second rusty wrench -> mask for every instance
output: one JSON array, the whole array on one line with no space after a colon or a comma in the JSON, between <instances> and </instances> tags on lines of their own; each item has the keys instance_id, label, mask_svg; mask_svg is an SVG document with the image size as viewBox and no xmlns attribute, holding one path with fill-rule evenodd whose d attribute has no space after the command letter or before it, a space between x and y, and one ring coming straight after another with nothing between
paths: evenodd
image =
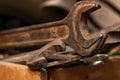
<instances>
[{"instance_id":1,"label":"second rusty wrench","mask_svg":"<svg viewBox=\"0 0 120 80\"><path fill-rule=\"evenodd\" d=\"M85 28L86 24L86 19L85 15L92 12L100 7L96 1L87 0L76 3L74 6L73 6L70 12L66 18L60 21L43 24L32 26L22 28L14 29L6 31L0 32L0 48L20 47L31 46L42 44L45 44L56 39L60 39L64 41L64 43L73 48L79 55L84 56L88 56L93 54L97 52L101 46L105 39L105 36L101 34L94 38L90 37L89 34Z\"/></svg>"}]
</instances>

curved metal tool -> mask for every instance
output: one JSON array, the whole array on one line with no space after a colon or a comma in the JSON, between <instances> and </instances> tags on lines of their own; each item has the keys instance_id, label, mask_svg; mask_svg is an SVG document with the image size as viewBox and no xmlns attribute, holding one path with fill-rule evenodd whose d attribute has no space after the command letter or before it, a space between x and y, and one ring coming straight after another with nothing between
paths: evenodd
<instances>
[{"instance_id":1,"label":"curved metal tool","mask_svg":"<svg viewBox=\"0 0 120 80\"><path fill-rule=\"evenodd\" d=\"M30 56L26 59L26 64L28 65L30 69L35 70L39 70L39 69L47 67L47 65L48 63L46 58L50 55L56 53L57 52L64 51L66 47L65 46L63 42L61 41L63 40L56 40L54 41L53 41L49 43L40 49L36 51L30 52L32 53L28 55Z\"/></svg>"},{"instance_id":2,"label":"curved metal tool","mask_svg":"<svg viewBox=\"0 0 120 80\"><path fill-rule=\"evenodd\" d=\"M56 39L60 39L64 41L64 43L68 45L74 49L79 55L84 56L88 56L92 55L98 51L105 39L105 36L101 34L94 38L90 37L90 36L86 29L85 30L86 22L87 21L85 16L97 9L99 8L99 6L96 1L89 1L85 0L77 3L73 6L68 16L64 19L60 21L43 24L32 26L21 28L11 30L7 31L0 32L0 48L19 47L32 46L36 45L40 45L45 44Z\"/></svg>"},{"instance_id":3,"label":"curved metal tool","mask_svg":"<svg viewBox=\"0 0 120 80\"><path fill-rule=\"evenodd\" d=\"M98 35L98 37L92 38L91 39L90 35L86 29L85 30L86 24L86 16L84 15L90 15L88 14L94 11L99 8L101 7L96 3L98 2L94 1L81 1L83 2L79 2L75 5L73 7L70 13L67 18L68 18L68 23L69 21L68 25L70 29L69 28L70 32L70 33L68 37L65 41L69 45L74 49L75 49L76 52L83 56L88 56L93 54L97 52L103 43L106 38L106 36L102 34Z\"/></svg>"}]
</instances>

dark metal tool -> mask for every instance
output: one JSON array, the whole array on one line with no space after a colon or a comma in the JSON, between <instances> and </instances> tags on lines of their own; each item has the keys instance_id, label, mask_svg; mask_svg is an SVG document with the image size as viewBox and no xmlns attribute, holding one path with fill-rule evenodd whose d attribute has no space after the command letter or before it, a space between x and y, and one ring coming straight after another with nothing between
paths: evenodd
<instances>
[{"instance_id":1,"label":"dark metal tool","mask_svg":"<svg viewBox=\"0 0 120 80\"><path fill-rule=\"evenodd\" d=\"M99 50L103 43L105 39L105 36L101 34L94 38L90 36L88 32L85 28L86 26L86 22L87 20L85 15L90 15L88 14L94 11L99 8L99 7L98 3L94 0L86 0L77 3L73 6L70 12L66 18L60 21L48 23L44 24L36 25L31 26L22 28L14 29L6 31L0 32L0 49L4 49L15 47L22 47L29 46L40 45L45 44L52 41L56 39L60 39L64 41L63 42L75 50L79 55L84 56L89 56L94 54Z\"/></svg>"},{"instance_id":2,"label":"dark metal tool","mask_svg":"<svg viewBox=\"0 0 120 80\"><path fill-rule=\"evenodd\" d=\"M120 46L120 23L118 23L107 27L103 29L99 32L98 32L91 36L95 36L96 34L100 34L101 33L106 35L107 37L104 43L98 53L107 53L112 49L118 46Z\"/></svg>"},{"instance_id":3,"label":"dark metal tool","mask_svg":"<svg viewBox=\"0 0 120 80\"><path fill-rule=\"evenodd\" d=\"M106 34L107 38L103 46L102 46L100 51L106 53L104 52L108 52L112 49L118 46L120 46L120 23L117 23L117 24L110 26L103 30L104 33Z\"/></svg>"},{"instance_id":4,"label":"dark metal tool","mask_svg":"<svg viewBox=\"0 0 120 80\"><path fill-rule=\"evenodd\" d=\"M63 52L64 51L66 47L62 41L63 40L55 40L51 42L41 48L37 50L32 51L25 53L19 54L21 55L12 56L8 58L1 60L4 61L16 63L26 64L32 69L40 69L47 66L48 63L46 59L48 56L57 52Z\"/></svg>"},{"instance_id":5,"label":"dark metal tool","mask_svg":"<svg viewBox=\"0 0 120 80\"><path fill-rule=\"evenodd\" d=\"M32 68L32 70L41 69L41 67L50 67L62 65L67 64L74 63L72 62L79 61L85 63L90 64L94 66L98 65L104 62L104 60L108 58L108 55L106 54L102 54L104 50L104 53L105 53L106 50L108 54L108 51L113 48L120 45L120 35L119 37L120 31L120 23L113 25L108 28L104 29L101 31L100 32L100 33L95 33L98 34L103 33L101 34L106 34L107 36L107 38L105 42L99 52L101 54L98 54L94 56L90 57L87 57L83 58L77 55L65 55L65 52L64 55L60 55L56 54L55 56L53 55L49 57L40 56L41 53L38 52L41 52L41 49L37 50L36 55L33 50L33 52L31 52L25 53L22 55L16 55L19 57L14 56L10 58L6 59L3 60L6 61L13 62L22 60L27 61L24 59L30 58L30 54L33 57L34 60L29 63L32 64L31 70ZM65 49L64 46L65 48L65 46L61 40L57 40L55 41L54 41L48 44L52 46L54 45L52 44L58 44L64 47L61 48ZM39 64L38 61L40 62L44 62L41 59L45 60L44 63L46 60L46 58L49 59L55 60L52 62L48 63L43 66L41 66L42 64L39 65ZM54 52L55 54L55 50L48 48L49 47L46 45L47 47L44 48L47 48L43 50L45 50L44 53L46 50L46 54L50 49L52 55ZM59 50L56 51L62 51L61 49ZM33 64L35 63L38 63L38 64ZM109 49L107 47L108 45ZM37 56L37 57L34 56L38 55ZM36 66L36 65L37 65L37 69ZM31 54L32 53L32 55Z\"/></svg>"},{"instance_id":6,"label":"dark metal tool","mask_svg":"<svg viewBox=\"0 0 120 80\"><path fill-rule=\"evenodd\" d=\"M39 50L38 49L37 53L34 53L35 51L32 53L28 55L30 56L26 59L26 63L29 67L30 68L33 70L38 70L47 66L48 63L46 59L48 56L57 52L61 52L65 50L65 46L63 42L61 41L63 40L57 40L53 41L43 47Z\"/></svg>"},{"instance_id":7,"label":"dark metal tool","mask_svg":"<svg viewBox=\"0 0 120 80\"><path fill-rule=\"evenodd\" d=\"M40 55L35 57L35 54L36 51L33 51L25 54L13 56L10 57L2 60L3 61L11 62L15 63L19 63L25 61L23 62L27 61L27 63L26 63L29 67L31 70L41 70L42 68L46 68L59 66L63 66L67 65L76 64L76 63L78 64L82 63L87 64L92 66L96 66L104 63L105 60L108 59L108 55L106 54L97 54L91 57L83 57L83 58L78 55L72 55L68 54L70 55L66 54L68 55L64 54L57 54L49 56L47 55L48 57L43 56L42 53L39 53L38 49L36 54L38 55L38 54ZM49 62L45 59L51 59L54 61ZM31 59L30 57L31 55L30 53L34 54L34 55L32 55ZM43 51L46 52L48 51ZM67 53L69 53L68 51Z\"/></svg>"}]
</instances>

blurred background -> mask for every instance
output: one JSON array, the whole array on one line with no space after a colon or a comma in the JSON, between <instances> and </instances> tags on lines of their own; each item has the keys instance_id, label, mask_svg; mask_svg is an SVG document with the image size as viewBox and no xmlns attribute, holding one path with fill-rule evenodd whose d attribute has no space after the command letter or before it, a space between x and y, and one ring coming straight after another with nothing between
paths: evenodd
<instances>
[{"instance_id":1,"label":"blurred background","mask_svg":"<svg viewBox=\"0 0 120 80\"><path fill-rule=\"evenodd\" d=\"M57 21L62 19L66 17L69 12L71 8L76 2L81 1L79 0L0 0L0 30L4 30L12 28L25 26L29 25L38 24L49 22ZM112 25L116 23L120 22L120 0L100 0L100 3L102 7L98 10L91 14L91 16L89 16L89 24L88 26L90 31L100 30L101 28Z\"/></svg>"}]
</instances>

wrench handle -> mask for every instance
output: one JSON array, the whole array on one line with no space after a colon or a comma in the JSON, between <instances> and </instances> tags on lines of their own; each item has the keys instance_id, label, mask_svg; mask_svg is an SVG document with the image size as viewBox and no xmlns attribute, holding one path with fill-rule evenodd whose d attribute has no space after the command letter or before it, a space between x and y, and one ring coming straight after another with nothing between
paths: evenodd
<instances>
[{"instance_id":1,"label":"wrench handle","mask_svg":"<svg viewBox=\"0 0 120 80\"><path fill-rule=\"evenodd\" d=\"M37 26L32 26L28 28L19 28L15 30L14 29L9 31L3 32L0 33L0 48L4 49L5 48L9 48L14 47L12 48L21 47L27 47L37 45L43 45L47 43L56 39L62 39L62 40L66 39L69 34L69 28L66 26L68 25L66 25L59 21L60 22L55 22L54 24L54 22L49 24L49 23L41 25L38 27L39 26L35 27Z\"/></svg>"}]
</instances>

